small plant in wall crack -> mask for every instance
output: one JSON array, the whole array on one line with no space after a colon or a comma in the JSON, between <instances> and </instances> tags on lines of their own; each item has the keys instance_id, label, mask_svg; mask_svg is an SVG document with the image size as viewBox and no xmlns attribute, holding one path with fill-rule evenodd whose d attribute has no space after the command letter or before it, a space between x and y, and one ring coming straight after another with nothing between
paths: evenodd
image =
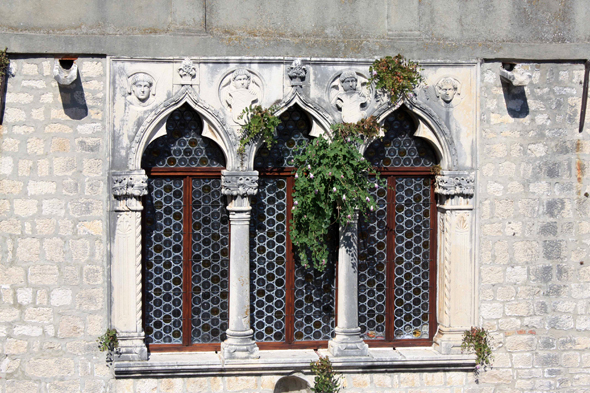
<instances>
[{"instance_id":1,"label":"small plant in wall crack","mask_svg":"<svg viewBox=\"0 0 590 393\"><path fill-rule=\"evenodd\" d=\"M107 329L105 333L98 337L97 341L99 350L102 352L107 352L107 363L110 364L112 363L114 354L119 346L116 329Z\"/></svg>"},{"instance_id":2,"label":"small plant in wall crack","mask_svg":"<svg viewBox=\"0 0 590 393\"><path fill-rule=\"evenodd\" d=\"M359 151L359 147L365 140L378 135L379 125L374 117L354 123L335 124L332 128L332 136L331 140L320 137L309 144L306 149L295 156L295 180L293 196L292 218L290 235L300 261L304 267L312 266L319 271L324 271L329 261L330 228L339 224L342 228L350 222L359 210L362 212L375 209L375 201L368 190L379 187L379 176L374 171L371 165Z\"/></svg>"},{"instance_id":3,"label":"small plant in wall crack","mask_svg":"<svg viewBox=\"0 0 590 393\"><path fill-rule=\"evenodd\" d=\"M476 358L476 366L474 371L476 382L479 382L479 375L481 371L486 371L488 367L492 367L493 358L491 344L491 338L488 331L483 328L476 327L472 327L471 330L464 331L461 348L462 352L469 351L475 352Z\"/></svg>"},{"instance_id":4,"label":"small plant in wall crack","mask_svg":"<svg viewBox=\"0 0 590 393\"><path fill-rule=\"evenodd\" d=\"M423 82L423 78L420 72L419 64L406 59L400 54L394 57L388 56L374 61L369 69L370 73L369 83L375 83L376 88L385 92L390 98L391 103L394 104L402 97L406 95L411 94L418 85Z\"/></svg>"},{"instance_id":5,"label":"small plant in wall crack","mask_svg":"<svg viewBox=\"0 0 590 393\"><path fill-rule=\"evenodd\" d=\"M5 75L7 70L10 63L10 61L7 54L7 48L4 49L6 50L1 51L0 49L0 81Z\"/></svg>"},{"instance_id":6,"label":"small plant in wall crack","mask_svg":"<svg viewBox=\"0 0 590 393\"><path fill-rule=\"evenodd\" d=\"M311 371L315 375L314 382L314 387L311 388L312 392L317 393L336 393L340 391L341 387L340 378L334 371L331 363L328 357L321 357L320 355L319 360L310 363Z\"/></svg>"},{"instance_id":7,"label":"small plant in wall crack","mask_svg":"<svg viewBox=\"0 0 590 393\"><path fill-rule=\"evenodd\" d=\"M238 153L242 155L244 154L246 145L259 140L266 144L267 148L270 149L274 140L274 135L276 127L280 124L280 119L273 115L277 109L274 105L266 109L259 105L258 106L246 107L240 115L239 119L247 120L245 124L242 128L242 132L238 149Z\"/></svg>"}]
</instances>

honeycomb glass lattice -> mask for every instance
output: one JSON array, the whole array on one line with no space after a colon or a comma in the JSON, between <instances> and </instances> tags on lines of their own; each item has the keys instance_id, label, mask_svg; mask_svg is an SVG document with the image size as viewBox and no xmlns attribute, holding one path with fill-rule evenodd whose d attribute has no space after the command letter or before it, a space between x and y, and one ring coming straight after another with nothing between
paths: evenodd
<instances>
[{"instance_id":1,"label":"honeycomb glass lattice","mask_svg":"<svg viewBox=\"0 0 590 393\"><path fill-rule=\"evenodd\" d=\"M415 129L413 121L403 110L397 110L388 116L385 121L384 126L386 130L384 137L377 140L370 144L364 155L375 167L426 167L434 165L436 161L435 155L431 147L424 141L413 136Z\"/></svg>"},{"instance_id":2,"label":"honeycomb glass lattice","mask_svg":"<svg viewBox=\"0 0 590 393\"><path fill-rule=\"evenodd\" d=\"M374 211L361 216L359 222L359 296L358 306L359 312L359 323L363 340L385 339L386 321L386 307L387 285L386 279L387 253L387 187L383 185L376 189L371 189L370 192L376 203Z\"/></svg>"},{"instance_id":3,"label":"honeycomb glass lattice","mask_svg":"<svg viewBox=\"0 0 590 393\"><path fill-rule=\"evenodd\" d=\"M269 177L260 177L257 196L252 197L252 213L250 222L251 304L251 325L254 331L254 339L259 342L268 341L280 342L285 340L286 263L287 257L286 245L287 227L287 208L286 204L287 196L287 182L285 178Z\"/></svg>"},{"instance_id":4,"label":"honeycomb glass lattice","mask_svg":"<svg viewBox=\"0 0 590 393\"><path fill-rule=\"evenodd\" d=\"M394 322L394 333L395 339L406 339L429 338L429 278L431 228L430 224L431 204L431 178L422 177L414 178L397 178L395 186L395 243Z\"/></svg>"},{"instance_id":5,"label":"honeycomb glass lattice","mask_svg":"<svg viewBox=\"0 0 590 393\"><path fill-rule=\"evenodd\" d=\"M225 158L223 153L216 143L201 136L201 130L202 121L198 114L188 105L184 105L171 113L166 123L166 135L158 138L149 144L142 158L142 168L161 167L225 167Z\"/></svg>"},{"instance_id":6,"label":"honeycomb glass lattice","mask_svg":"<svg viewBox=\"0 0 590 393\"><path fill-rule=\"evenodd\" d=\"M306 341L329 340L332 336L334 329L335 320L334 315L335 297L334 282L334 264L329 264L327 268L322 273L312 268L304 268L297 260L295 264L294 329L294 341Z\"/></svg>"},{"instance_id":7,"label":"honeycomb glass lattice","mask_svg":"<svg viewBox=\"0 0 590 393\"><path fill-rule=\"evenodd\" d=\"M146 291L146 339L148 343L182 343L183 267L183 179L168 178L148 178L148 194L146 204L146 237L145 241Z\"/></svg>"},{"instance_id":8,"label":"honeycomb glass lattice","mask_svg":"<svg viewBox=\"0 0 590 393\"><path fill-rule=\"evenodd\" d=\"M302 109L297 106L292 106L280 115L281 122L276 129L277 138L270 150L264 145L260 147L256 155L254 165L256 168L265 169L291 167L294 165L294 157L300 149L304 149L309 141L310 122L308 116Z\"/></svg>"},{"instance_id":9,"label":"honeycomb glass lattice","mask_svg":"<svg viewBox=\"0 0 590 393\"><path fill-rule=\"evenodd\" d=\"M229 222L228 215L225 205L222 201L221 188L221 179L198 178L192 180L192 318L192 343L203 343L220 342L226 339L225 332L228 326L228 304L229 232Z\"/></svg>"}]
</instances>

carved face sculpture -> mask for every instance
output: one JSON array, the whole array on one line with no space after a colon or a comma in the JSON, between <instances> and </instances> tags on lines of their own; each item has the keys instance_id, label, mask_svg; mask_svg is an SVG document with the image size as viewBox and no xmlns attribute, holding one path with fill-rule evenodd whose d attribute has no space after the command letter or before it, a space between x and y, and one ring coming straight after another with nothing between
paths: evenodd
<instances>
[{"instance_id":1,"label":"carved face sculpture","mask_svg":"<svg viewBox=\"0 0 590 393\"><path fill-rule=\"evenodd\" d=\"M139 101L145 102L149 97L151 92L152 84L147 81L143 81L139 80L141 81L136 81L132 86L132 91Z\"/></svg>"},{"instance_id":2,"label":"carved face sculpture","mask_svg":"<svg viewBox=\"0 0 590 393\"><path fill-rule=\"evenodd\" d=\"M343 89L347 92L352 91L356 91L358 82L356 77L347 77L341 82L342 84Z\"/></svg>"},{"instance_id":3,"label":"carved face sculpture","mask_svg":"<svg viewBox=\"0 0 590 393\"><path fill-rule=\"evenodd\" d=\"M445 78L440 81L436 86L437 96L439 96L445 103L449 104L454 98L458 90L458 86L456 84L453 80L449 78Z\"/></svg>"},{"instance_id":4,"label":"carved face sculpture","mask_svg":"<svg viewBox=\"0 0 590 393\"><path fill-rule=\"evenodd\" d=\"M250 76L246 74L237 74L233 79L233 83L235 88L238 89L248 89L250 84L251 80Z\"/></svg>"}]
</instances>

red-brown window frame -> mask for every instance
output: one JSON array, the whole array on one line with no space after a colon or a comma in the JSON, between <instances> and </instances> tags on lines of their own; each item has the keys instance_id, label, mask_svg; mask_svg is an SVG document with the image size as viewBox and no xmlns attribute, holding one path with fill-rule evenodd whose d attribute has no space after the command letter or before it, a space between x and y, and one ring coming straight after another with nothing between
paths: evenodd
<instances>
[{"instance_id":1,"label":"red-brown window frame","mask_svg":"<svg viewBox=\"0 0 590 393\"><path fill-rule=\"evenodd\" d=\"M192 300L192 230L186 232L183 238L183 325L182 329L183 337L183 344L148 344L148 347L151 352L178 352L201 351L219 351L222 343L191 343L192 333L192 312L191 308ZM146 169L147 176L151 178L164 177L169 177L180 178L184 180L183 203L184 207L183 228L192 228L192 178L217 178L221 179L221 173L225 168L221 167L209 168L196 167L194 168L152 168ZM144 222L142 226L144 233L141 235L145 238L145 213L143 217ZM144 306L143 315L143 322L145 330L146 315ZM143 277L145 281L148 278L144 271ZM228 292L231 284L228 276ZM146 294L144 289L143 296L145 305L145 298ZM229 309L229 298L228 300L228 311ZM144 283L144 288L148 287Z\"/></svg>"},{"instance_id":2,"label":"red-brown window frame","mask_svg":"<svg viewBox=\"0 0 590 393\"><path fill-rule=\"evenodd\" d=\"M404 347L427 346L431 345L438 326L436 314L437 238L437 207L434 189L434 176L430 167L383 167L375 169L382 178L387 178L387 225L388 233L387 237L386 276L387 284L386 307L386 338L382 340L364 340L371 347ZM395 228L395 216L396 212L394 208L389 208L395 206L395 180L402 178L424 177L431 178L430 195L430 228L431 232L429 270L429 339L394 339L394 317L395 263L395 237L391 233Z\"/></svg>"}]
</instances>

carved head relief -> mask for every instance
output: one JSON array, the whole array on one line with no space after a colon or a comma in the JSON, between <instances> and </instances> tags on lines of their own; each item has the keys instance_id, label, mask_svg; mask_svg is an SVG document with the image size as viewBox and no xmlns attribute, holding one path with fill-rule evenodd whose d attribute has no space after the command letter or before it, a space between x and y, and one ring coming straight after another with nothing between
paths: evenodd
<instances>
[{"instance_id":1,"label":"carved head relief","mask_svg":"<svg viewBox=\"0 0 590 393\"><path fill-rule=\"evenodd\" d=\"M456 95L460 95L460 83L457 79L450 77L445 77L440 79L435 86L435 91L437 98L441 99L445 104L451 104Z\"/></svg>"},{"instance_id":2,"label":"carved head relief","mask_svg":"<svg viewBox=\"0 0 590 393\"><path fill-rule=\"evenodd\" d=\"M343 71L332 80L329 89L329 98L334 110L340 112L342 117L343 122L354 123L367 116L367 110L371 102L372 93L368 84L368 79L350 68Z\"/></svg>"},{"instance_id":3,"label":"carved head relief","mask_svg":"<svg viewBox=\"0 0 590 393\"><path fill-rule=\"evenodd\" d=\"M155 95L155 81L153 77L146 73L142 72L132 74L128 79L128 92L130 100L134 105L146 106L151 104Z\"/></svg>"},{"instance_id":4,"label":"carved head relief","mask_svg":"<svg viewBox=\"0 0 590 393\"><path fill-rule=\"evenodd\" d=\"M224 107L231 115L231 119L235 125L244 125L247 119L238 119L245 108L250 106L259 104L263 97L262 80L253 72L245 68L238 68L233 71L225 75L220 84L220 99Z\"/></svg>"}]
</instances>

